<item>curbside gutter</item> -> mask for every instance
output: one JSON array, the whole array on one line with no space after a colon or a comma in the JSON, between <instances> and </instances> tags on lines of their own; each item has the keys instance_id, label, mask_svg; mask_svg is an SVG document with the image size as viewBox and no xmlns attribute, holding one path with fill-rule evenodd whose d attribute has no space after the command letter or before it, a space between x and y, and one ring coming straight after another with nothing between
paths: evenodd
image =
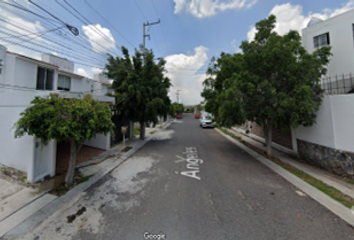
<instances>
[{"instance_id":1,"label":"curbside gutter","mask_svg":"<svg viewBox=\"0 0 354 240\"><path fill-rule=\"evenodd\" d=\"M20 238L28 232L32 230L48 217L56 213L56 211L65 205L69 204L72 205L80 199L85 191L105 176L111 172L130 157L152 139L154 135L164 130L171 125L175 121L170 121L167 125L156 131L153 135L149 136L143 141L139 143L133 148L119 158L115 159L113 163L97 171L93 177L92 177L86 182L80 184L75 187L62 196L57 198L29 217L6 233L0 237L0 239L4 239L9 240Z\"/></svg>"},{"instance_id":2,"label":"curbside gutter","mask_svg":"<svg viewBox=\"0 0 354 240\"><path fill-rule=\"evenodd\" d=\"M354 227L354 216L351 210L335 200L331 198L316 188L307 183L280 166L273 162L260 155L241 143L217 129L215 127L215 130L230 141L237 145L237 146L268 167L273 171L282 177L290 183L305 193L310 197L332 212L351 226Z\"/></svg>"}]
</instances>

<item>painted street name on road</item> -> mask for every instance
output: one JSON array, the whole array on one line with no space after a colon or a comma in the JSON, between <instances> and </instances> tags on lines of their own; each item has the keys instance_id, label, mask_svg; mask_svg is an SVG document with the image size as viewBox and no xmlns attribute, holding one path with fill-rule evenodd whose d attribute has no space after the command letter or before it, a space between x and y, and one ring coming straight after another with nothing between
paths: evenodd
<instances>
[{"instance_id":1,"label":"painted street name on road","mask_svg":"<svg viewBox=\"0 0 354 240\"><path fill-rule=\"evenodd\" d=\"M185 176L193 178L199 180L201 180L200 176L197 175L200 173L200 167L199 169L200 164L203 164L203 160L198 158L197 151L198 150L194 147L186 147L186 151L182 154L186 157L183 157L176 155L177 158L179 158L179 160L176 160L175 163L186 161L187 162L186 167L189 170L185 171L181 171L180 174Z\"/></svg>"}]
</instances>

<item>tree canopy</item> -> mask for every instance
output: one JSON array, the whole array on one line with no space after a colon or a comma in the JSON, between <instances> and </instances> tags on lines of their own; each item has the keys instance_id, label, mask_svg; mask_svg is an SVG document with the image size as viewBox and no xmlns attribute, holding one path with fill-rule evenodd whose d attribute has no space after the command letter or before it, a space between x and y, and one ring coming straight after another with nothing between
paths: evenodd
<instances>
[{"instance_id":1,"label":"tree canopy","mask_svg":"<svg viewBox=\"0 0 354 240\"><path fill-rule=\"evenodd\" d=\"M171 85L170 79L164 76L166 60L160 58L157 64L154 61L154 55L152 51L145 50L143 54L136 50L134 56L130 56L128 51L124 46L122 48L123 57L117 57L109 56L105 69L105 73L109 79L113 79L112 88L114 92L113 96L116 98L116 104L113 108L116 115L122 115L130 119L130 120L140 122L141 126L141 131L140 138L144 140L145 134L145 123L149 121L156 123L159 115L165 116L171 111L170 106L171 102L168 96L168 89Z\"/></svg>"},{"instance_id":2,"label":"tree canopy","mask_svg":"<svg viewBox=\"0 0 354 240\"><path fill-rule=\"evenodd\" d=\"M34 136L41 140L42 145L53 139L59 142L70 142L71 152L68 172L66 178L66 183L72 183L74 171L76 163L76 157L84 141L93 138L99 133L106 134L112 131L114 125L111 120L112 114L110 108L107 104L97 102L88 94L84 96L82 100L78 99L64 99L55 94L51 94L50 97L36 97L31 102L32 106L27 108L20 115L20 119L14 124L15 132L15 138L21 137L27 134Z\"/></svg>"},{"instance_id":3,"label":"tree canopy","mask_svg":"<svg viewBox=\"0 0 354 240\"><path fill-rule=\"evenodd\" d=\"M202 95L207 101L206 110L214 115L216 120L220 125L228 127L242 123L246 120L254 121L264 128L267 146L267 154L271 155L272 128L288 129L298 127L299 125L310 126L315 123L316 115L322 100L323 92L319 83L321 75L325 74L330 55L330 47L326 46L316 49L311 55L301 44L301 37L297 31L290 31L282 37L275 32L276 17L272 14L267 18L255 24L257 32L253 41L243 41L240 47L243 53L231 54L222 53L217 60L213 59L207 72L210 77L204 81L205 88Z\"/></svg>"}]
</instances>

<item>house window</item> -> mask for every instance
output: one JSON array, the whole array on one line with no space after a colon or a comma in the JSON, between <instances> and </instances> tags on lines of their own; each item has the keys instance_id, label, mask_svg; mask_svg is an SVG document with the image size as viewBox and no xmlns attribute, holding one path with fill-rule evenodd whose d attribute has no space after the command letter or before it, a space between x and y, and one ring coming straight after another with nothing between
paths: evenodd
<instances>
[{"instance_id":1,"label":"house window","mask_svg":"<svg viewBox=\"0 0 354 240\"><path fill-rule=\"evenodd\" d=\"M330 44L329 33L325 33L325 34L320 35L313 38L314 40L314 47L317 48L328 45Z\"/></svg>"},{"instance_id":2,"label":"house window","mask_svg":"<svg viewBox=\"0 0 354 240\"><path fill-rule=\"evenodd\" d=\"M54 70L49 69L41 67L38 67L37 78L37 84L36 89L39 90L53 90L53 84L54 74Z\"/></svg>"},{"instance_id":3,"label":"house window","mask_svg":"<svg viewBox=\"0 0 354 240\"><path fill-rule=\"evenodd\" d=\"M71 78L66 76L60 75L58 77L58 85L57 89L59 90L63 90L70 91L71 82Z\"/></svg>"}]
</instances>

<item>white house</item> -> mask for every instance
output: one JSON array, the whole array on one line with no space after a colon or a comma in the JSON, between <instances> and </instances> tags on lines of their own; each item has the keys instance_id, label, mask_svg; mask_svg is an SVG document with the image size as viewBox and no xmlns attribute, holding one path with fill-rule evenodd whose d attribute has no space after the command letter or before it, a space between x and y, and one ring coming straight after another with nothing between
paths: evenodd
<instances>
[{"instance_id":1,"label":"white house","mask_svg":"<svg viewBox=\"0 0 354 240\"><path fill-rule=\"evenodd\" d=\"M12 128L14 124L19 118L19 114L29 107L31 102L35 96L47 96L51 93L55 92L65 98L82 98L84 94L91 93L93 98L101 102L114 103L114 98L105 96L108 91L94 91L95 88L103 88L101 83L74 73L74 64L68 60L49 54L43 54L42 60L34 59L20 54L9 52L5 47L0 45L0 153L0 163L13 168L26 172L28 177L28 182L35 182L46 176L55 176L56 162L57 144L54 140L48 143L43 149L40 147L39 140L31 136L25 136L19 139L14 139L14 131ZM105 150L109 149L110 145L110 136L106 136L99 134L93 139L84 144Z\"/></svg>"},{"instance_id":2,"label":"white house","mask_svg":"<svg viewBox=\"0 0 354 240\"><path fill-rule=\"evenodd\" d=\"M331 46L331 51L333 55L328 66L328 76L321 79L321 86L325 91L325 95L316 119L316 124L309 128L301 127L295 130L294 133L297 140L297 149L300 156L313 163L321 166L339 174L348 174L354 176L354 129L353 125L354 113L354 96L353 92L354 84L354 10L351 10L324 21L319 19L312 19L306 28L302 30L303 45L308 52L312 53L316 49L326 45Z\"/></svg>"},{"instance_id":3,"label":"white house","mask_svg":"<svg viewBox=\"0 0 354 240\"><path fill-rule=\"evenodd\" d=\"M307 27L302 30L302 37L303 45L306 49L310 53L323 46L331 46L331 51L333 55L330 59L327 76L322 79L322 84L324 89L332 94L341 94L346 93L352 90L354 86L354 14L354 10L351 10L323 21L318 18L314 18L308 23Z\"/></svg>"}]
</instances>

